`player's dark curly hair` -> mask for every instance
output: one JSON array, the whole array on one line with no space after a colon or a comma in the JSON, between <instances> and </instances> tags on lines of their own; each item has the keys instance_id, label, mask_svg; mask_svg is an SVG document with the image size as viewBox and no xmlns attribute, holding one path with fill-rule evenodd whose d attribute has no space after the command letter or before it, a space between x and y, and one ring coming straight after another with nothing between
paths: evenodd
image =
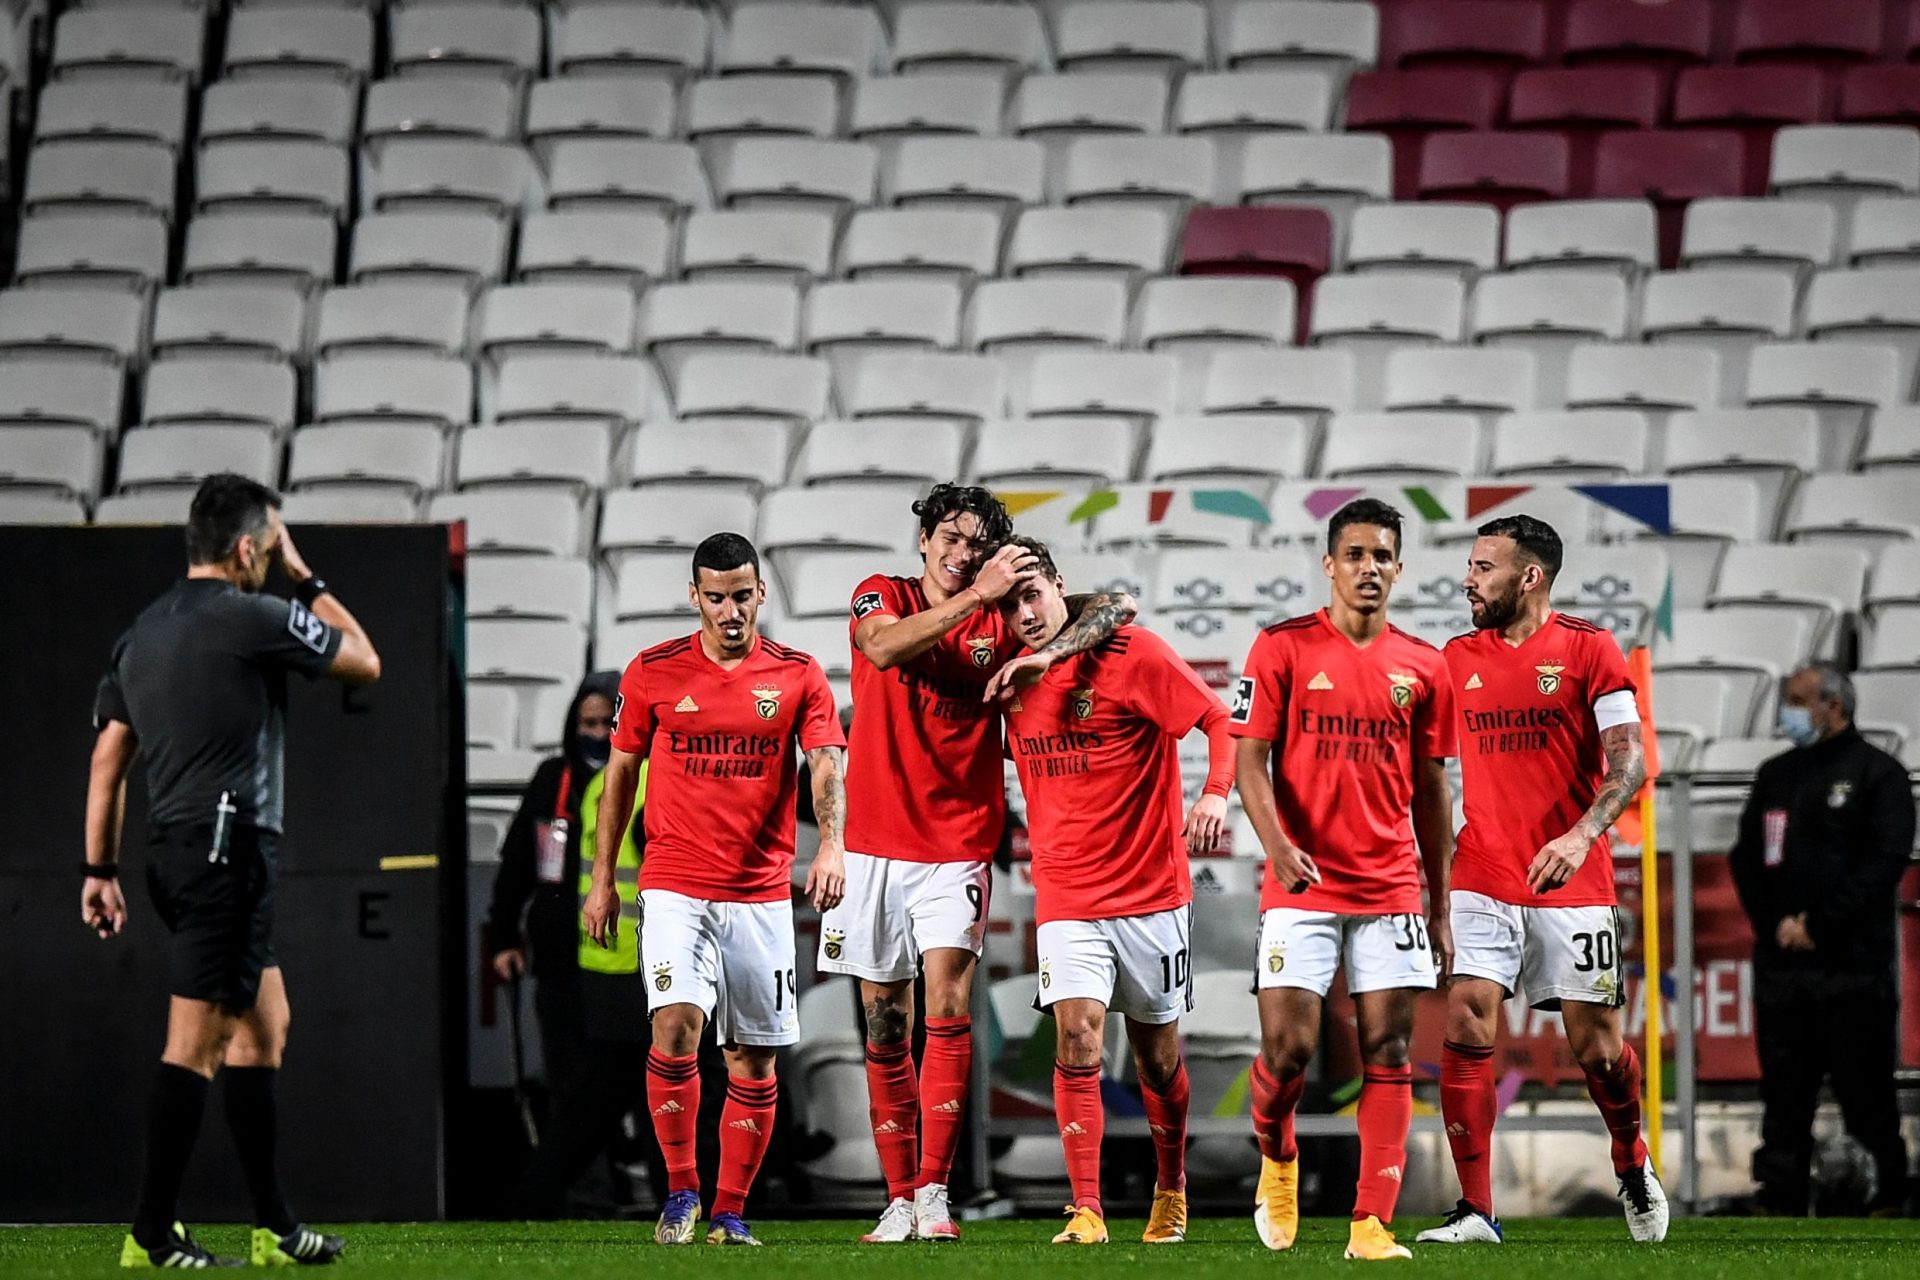
<instances>
[{"instance_id":1,"label":"player's dark curly hair","mask_svg":"<svg viewBox=\"0 0 1920 1280\"><path fill-rule=\"evenodd\" d=\"M1328 525L1327 548L1328 555L1335 554L1341 530L1352 525L1371 525L1389 530L1393 535L1396 557L1403 545L1402 514L1392 505L1378 499L1362 498L1348 502L1335 512Z\"/></svg>"},{"instance_id":2,"label":"player's dark curly hair","mask_svg":"<svg viewBox=\"0 0 1920 1280\"><path fill-rule=\"evenodd\" d=\"M1476 532L1479 537L1506 537L1512 539L1521 555L1539 564L1545 572L1549 585L1556 578L1563 564L1564 550L1562 541L1556 530L1544 521L1525 513L1493 520L1479 526Z\"/></svg>"},{"instance_id":3,"label":"player's dark curly hair","mask_svg":"<svg viewBox=\"0 0 1920 1280\"><path fill-rule=\"evenodd\" d=\"M253 536L258 543L265 540L271 521L271 512L282 505L280 493L249 478L230 472L221 472L205 477L194 494L185 528L185 547L190 565L218 564L234 553L241 536Z\"/></svg>"},{"instance_id":4,"label":"player's dark curly hair","mask_svg":"<svg viewBox=\"0 0 1920 1280\"><path fill-rule=\"evenodd\" d=\"M979 540L986 545L994 546L1010 538L1013 532L1012 521L1004 505L988 488L943 482L935 485L925 497L914 502L912 512L919 518L921 534L931 536L937 527L946 520L960 514L974 514L980 526Z\"/></svg>"}]
</instances>

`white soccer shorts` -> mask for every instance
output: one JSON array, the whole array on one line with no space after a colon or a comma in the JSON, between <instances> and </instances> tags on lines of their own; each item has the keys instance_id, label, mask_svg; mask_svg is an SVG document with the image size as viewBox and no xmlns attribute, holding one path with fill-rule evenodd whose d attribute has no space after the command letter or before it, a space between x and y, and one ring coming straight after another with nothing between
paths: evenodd
<instances>
[{"instance_id":1,"label":"white soccer shorts","mask_svg":"<svg viewBox=\"0 0 1920 1280\"><path fill-rule=\"evenodd\" d=\"M1146 915L1099 920L1054 920L1039 925L1037 938L1039 959L1037 1008L1045 1009L1063 999L1092 999L1140 1024L1171 1023L1193 1008L1190 951L1191 906Z\"/></svg>"},{"instance_id":2,"label":"white soccer shorts","mask_svg":"<svg viewBox=\"0 0 1920 1280\"><path fill-rule=\"evenodd\" d=\"M1624 1003L1620 953L1622 942L1618 910L1611 906L1518 906L1470 891L1453 890L1450 895L1455 953L1453 974L1487 979L1500 984L1510 995L1523 994L1532 1007L1553 1010L1564 1000L1618 1007Z\"/></svg>"},{"instance_id":3,"label":"white soccer shorts","mask_svg":"<svg viewBox=\"0 0 1920 1280\"><path fill-rule=\"evenodd\" d=\"M719 1043L758 1046L794 1045L799 1037L792 906L789 900L753 903L718 902L659 889L641 890L640 955L650 1014L671 1004L697 1005L713 1023Z\"/></svg>"},{"instance_id":4,"label":"white soccer shorts","mask_svg":"<svg viewBox=\"0 0 1920 1280\"><path fill-rule=\"evenodd\" d=\"M1396 989L1432 989L1436 984L1436 972L1424 916L1417 913L1385 915L1353 915L1282 907L1262 912L1256 962L1256 986L1260 989L1291 988L1310 990L1324 997L1331 987L1337 966L1345 966L1349 994Z\"/></svg>"},{"instance_id":5,"label":"white soccer shorts","mask_svg":"<svg viewBox=\"0 0 1920 1280\"><path fill-rule=\"evenodd\" d=\"M873 982L886 983L913 979L923 953L940 948L964 949L977 956L982 953L991 886L991 865L981 862L924 863L848 851L845 856L846 888L843 902L824 914L817 964L822 971L853 975Z\"/></svg>"}]
</instances>

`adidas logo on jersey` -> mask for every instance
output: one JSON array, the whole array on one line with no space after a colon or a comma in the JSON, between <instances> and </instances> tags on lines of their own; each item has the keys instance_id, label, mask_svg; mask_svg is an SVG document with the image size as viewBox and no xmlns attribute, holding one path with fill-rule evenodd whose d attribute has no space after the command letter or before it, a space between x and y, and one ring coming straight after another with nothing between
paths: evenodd
<instances>
[{"instance_id":1,"label":"adidas logo on jersey","mask_svg":"<svg viewBox=\"0 0 1920 1280\"><path fill-rule=\"evenodd\" d=\"M728 1127L746 1132L756 1136L760 1135L761 1131L755 1119L750 1116L732 1122Z\"/></svg>"},{"instance_id":2,"label":"adidas logo on jersey","mask_svg":"<svg viewBox=\"0 0 1920 1280\"><path fill-rule=\"evenodd\" d=\"M873 1133L877 1136L884 1136L904 1133L904 1127L897 1121L890 1119L873 1128Z\"/></svg>"},{"instance_id":3,"label":"adidas logo on jersey","mask_svg":"<svg viewBox=\"0 0 1920 1280\"><path fill-rule=\"evenodd\" d=\"M1391 1165L1378 1171L1376 1177L1387 1179L1397 1182L1403 1181L1402 1167L1398 1165Z\"/></svg>"},{"instance_id":4,"label":"adidas logo on jersey","mask_svg":"<svg viewBox=\"0 0 1920 1280\"><path fill-rule=\"evenodd\" d=\"M700 708L690 695L686 695L675 705L674 710L681 713L698 712Z\"/></svg>"},{"instance_id":5,"label":"adidas logo on jersey","mask_svg":"<svg viewBox=\"0 0 1920 1280\"><path fill-rule=\"evenodd\" d=\"M936 1105L932 1108L933 1112L952 1114L960 1112L964 1106L961 1098L954 1098Z\"/></svg>"},{"instance_id":6,"label":"adidas logo on jersey","mask_svg":"<svg viewBox=\"0 0 1920 1280\"><path fill-rule=\"evenodd\" d=\"M1085 1136L1086 1130L1077 1122L1069 1121L1060 1131L1063 1137L1074 1136Z\"/></svg>"},{"instance_id":7,"label":"adidas logo on jersey","mask_svg":"<svg viewBox=\"0 0 1920 1280\"><path fill-rule=\"evenodd\" d=\"M652 1115L657 1116L682 1113L683 1109L677 1101L669 1100L652 1110Z\"/></svg>"},{"instance_id":8,"label":"adidas logo on jersey","mask_svg":"<svg viewBox=\"0 0 1920 1280\"><path fill-rule=\"evenodd\" d=\"M1329 691L1334 689L1334 684L1323 670L1314 676L1309 682L1307 688L1312 691Z\"/></svg>"},{"instance_id":9,"label":"adidas logo on jersey","mask_svg":"<svg viewBox=\"0 0 1920 1280\"><path fill-rule=\"evenodd\" d=\"M1450 1137L1465 1137L1468 1131L1465 1125L1457 1122L1447 1124L1445 1132Z\"/></svg>"},{"instance_id":10,"label":"adidas logo on jersey","mask_svg":"<svg viewBox=\"0 0 1920 1280\"><path fill-rule=\"evenodd\" d=\"M1471 674L1464 687L1467 690L1477 690L1483 687L1481 679L1477 672Z\"/></svg>"}]
</instances>

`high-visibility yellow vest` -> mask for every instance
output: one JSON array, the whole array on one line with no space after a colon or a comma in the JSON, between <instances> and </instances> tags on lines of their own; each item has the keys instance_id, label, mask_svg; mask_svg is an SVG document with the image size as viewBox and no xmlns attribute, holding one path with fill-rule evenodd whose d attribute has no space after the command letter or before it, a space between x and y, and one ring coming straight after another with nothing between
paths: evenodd
<instances>
[{"instance_id":1,"label":"high-visibility yellow vest","mask_svg":"<svg viewBox=\"0 0 1920 1280\"><path fill-rule=\"evenodd\" d=\"M613 880L618 900L627 908L621 920L616 920L610 947L603 948L592 940L584 922L584 905L591 888L591 870L596 844L598 813L604 782L604 770L595 774L588 784L581 803L581 868L577 887L578 967L585 972L608 974L637 974L640 968L637 911L638 878L641 858L635 835L645 800L648 761L642 761L627 833L619 845Z\"/></svg>"}]
</instances>

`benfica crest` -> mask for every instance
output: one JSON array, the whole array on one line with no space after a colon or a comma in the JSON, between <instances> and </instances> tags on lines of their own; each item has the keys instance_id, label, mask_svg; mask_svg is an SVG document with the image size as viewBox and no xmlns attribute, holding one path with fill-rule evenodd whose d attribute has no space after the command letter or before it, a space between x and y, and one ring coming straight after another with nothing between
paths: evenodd
<instances>
[{"instance_id":1,"label":"benfica crest","mask_svg":"<svg viewBox=\"0 0 1920 1280\"><path fill-rule=\"evenodd\" d=\"M1406 709L1411 705L1418 682L1418 676L1402 672L1388 672L1390 684L1390 698L1395 708Z\"/></svg>"},{"instance_id":2,"label":"benfica crest","mask_svg":"<svg viewBox=\"0 0 1920 1280\"><path fill-rule=\"evenodd\" d=\"M843 954L845 935L844 931L829 930L825 932L823 951L828 960L839 960Z\"/></svg>"},{"instance_id":3,"label":"benfica crest","mask_svg":"<svg viewBox=\"0 0 1920 1280\"><path fill-rule=\"evenodd\" d=\"M668 991L672 985L671 964L662 964L654 967L653 972L653 983L657 991L664 992Z\"/></svg>"},{"instance_id":4,"label":"benfica crest","mask_svg":"<svg viewBox=\"0 0 1920 1280\"><path fill-rule=\"evenodd\" d=\"M983 668L991 665L996 648L996 640L991 637L979 637L966 640L972 665Z\"/></svg>"},{"instance_id":5,"label":"benfica crest","mask_svg":"<svg viewBox=\"0 0 1920 1280\"><path fill-rule=\"evenodd\" d=\"M1089 689L1079 689L1072 692L1070 696L1073 715L1078 720L1087 720L1093 712L1093 691Z\"/></svg>"},{"instance_id":6,"label":"benfica crest","mask_svg":"<svg viewBox=\"0 0 1920 1280\"><path fill-rule=\"evenodd\" d=\"M1564 665L1545 664L1536 666L1537 678L1537 686L1541 695L1552 696L1559 690L1561 683L1561 674L1565 669Z\"/></svg>"},{"instance_id":7,"label":"benfica crest","mask_svg":"<svg viewBox=\"0 0 1920 1280\"><path fill-rule=\"evenodd\" d=\"M774 686L763 685L752 688L751 692L755 700L755 709L760 718L771 721L778 713L782 690Z\"/></svg>"}]
</instances>

